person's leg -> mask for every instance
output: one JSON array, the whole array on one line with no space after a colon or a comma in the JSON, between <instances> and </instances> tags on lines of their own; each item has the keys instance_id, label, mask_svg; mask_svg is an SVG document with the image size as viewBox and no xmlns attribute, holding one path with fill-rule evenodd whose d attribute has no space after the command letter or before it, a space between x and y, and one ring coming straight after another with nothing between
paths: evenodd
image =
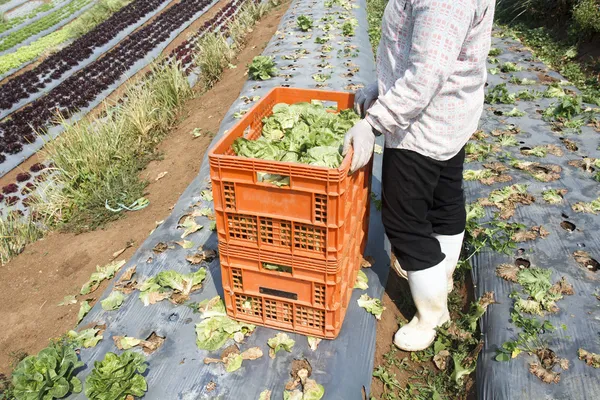
<instances>
[{"instance_id":1,"label":"person's leg","mask_svg":"<svg viewBox=\"0 0 600 400\"><path fill-rule=\"evenodd\" d=\"M384 152L382 172L382 219L386 234L392 246L395 256L404 270L409 271L423 270L439 263L444 259L439 243L432 235L433 231L431 223L427 218L429 211L433 205L433 195L443 164L412 151L386 148Z\"/></svg>"},{"instance_id":2,"label":"person's leg","mask_svg":"<svg viewBox=\"0 0 600 400\"><path fill-rule=\"evenodd\" d=\"M382 188L383 204L382 217L385 230L396 257L407 273L407 277L417 312L411 322L399 329L394 338L394 344L403 350L414 351L425 349L434 341L436 333L435 328L449 320L447 305L446 276L444 258L438 241L434 238L432 224L426 219L433 204L433 195L442 167L446 164L423 156L417 153L405 150L385 149L382 174Z\"/></svg>"},{"instance_id":3,"label":"person's leg","mask_svg":"<svg viewBox=\"0 0 600 400\"><path fill-rule=\"evenodd\" d=\"M449 293L453 288L453 274L460 256L464 234L466 220L465 201L463 186L463 169L465 154L463 149L457 155L448 161L445 167L441 169L439 181L434 191L433 205L429 213L428 218L432 225L434 236L440 244L442 253L446 256L445 261L447 277L447 289Z\"/></svg>"}]
</instances>

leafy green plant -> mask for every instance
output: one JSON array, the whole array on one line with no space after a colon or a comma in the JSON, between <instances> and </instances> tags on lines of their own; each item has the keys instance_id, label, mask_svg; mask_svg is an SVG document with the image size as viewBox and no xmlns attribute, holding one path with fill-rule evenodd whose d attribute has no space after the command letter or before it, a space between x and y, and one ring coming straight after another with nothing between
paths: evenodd
<instances>
[{"instance_id":1,"label":"leafy green plant","mask_svg":"<svg viewBox=\"0 0 600 400\"><path fill-rule=\"evenodd\" d=\"M35 356L28 356L20 362L12 374L15 400L28 400L39 399L48 400L64 398L68 393L79 393L82 389L81 381L74 375L74 371L85 365L78 360L77 352L69 345L64 343L56 343L42 350Z\"/></svg>"},{"instance_id":2,"label":"leafy green plant","mask_svg":"<svg viewBox=\"0 0 600 400\"><path fill-rule=\"evenodd\" d=\"M500 67L501 72L505 73L512 72L516 72L521 70L523 69L516 64L511 62L504 62Z\"/></svg>"},{"instance_id":3,"label":"leafy green plant","mask_svg":"<svg viewBox=\"0 0 600 400\"><path fill-rule=\"evenodd\" d=\"M497 85L488 92L485 97L485 102L489 104L495 104L499 103L506 104L514 104L517 97L516 93L510 93L507 88L506 83L502 83Z\"/></svg>"},{"instance_id":4,"label":"leafy green plant","mask_svg":"<svg viewBox=\"0 0 600 400\"><path fill-rule=\"evenodd\" d=\"M586 35L590 36L596 33L600 33L600 8L597 0L579 0L575 5L573 9L573 18L578 26Z\"/></svg>"},{"instance_id":5,"label":"leafy green plant","mask_svg":"<svg viewBox=\"0 0 600 400\"><path fill-rule=\"evenodd\" d=\"M355 26L356 24L351 21L346 21L342 26L342 34L345 36L354 36L355 34Z\"/></svg>"},{"instance_id":6,"label":"leafy green plant","mask_svg":"<svg viewBox=\"0 0 600 400\"><path fill-rule=\"evenodd\" d=\"M251 79L256 80L267 80L277 75L277 70L273 58L268 56L255 56L250 65L248 72Z\"/></svg>"},{"instance_id":7,"label":"leafy green plant","mask_svg":"<svg viewBox=\"0 0 600 400\"><path fill-rule=\"evenodd\" d=\"M524 90L520 90L516 95L519 100L528 101L534 100L540 97L540 95L538 92L534 91Z\"/></svg>"},{"instance_id":8,"label":"leafy green plant","mask_svg":"<svg viewBox=\"0 0 600 400\"><path fill-rule=\"evenodd\" d=\"M281 103L274 106L272 115L263 120L262 136L255 140L249 140L245 138L239 138L235 140L232 146L234 153L239 156L288 162L297 162L312 165L333 168L338 168L342 161L340 150L345 133L354 125L358 118L355 112L350 109L334 113L328 112L322 103L299 103L290 105Z\"/></svg>"},{"instance_id":9,"label":"leafy green plant","mask_svg":"<svg viewBox=\"0 0 600 400\"><path fill-rule=\"evenodd\" d=\"M310 30L313 26L313 19L310 17L303 15L302 15L297 18L297 25L300 30L304 32L306 32Z\"/></svg>"},{"instance_id":10,"label":"leafy green plant","mask_svg":"<svg viewBox=\"0 0 600 400\"><path fill-rule=\"evenodd\" d=\"M510 111L502 114L508 117L522 117L526 115L526 113L522 111L515 107Z\"/></svg>"},{"instance_id":11,"label":"leafy green plant","mask_svg":"<svg viewBox=\"0 0 600 400\"><path fill-rule=\"evenodd\" d=\"M523 331L518 334L517 339L505 342L497 351L496 361L509 361L523 352L532 354L547 346L547 339L545 339L544 334L554 332L556 329L550 321L546 320L541 321L534 317L530 318L524 317L515 311L511 313L511 319L514 324Z\"/></svg>"},{"instance_id":12,"label":"leafy green plant","mask_svg":"<svg viewBox=\"0 0 600 400\"><path fill-rule=\"evenodd\" d=\"M549 86L543 94L543 97L548 98L558 98L566 96L566 94L564 90L558 84L554 84Z\"/></svg>"},{"instance_id":13,"label":"leafy green plant","mask_svg":"<svg viewBox=\"0 0 600 400\"><path fill-rule=\"evenodd\" d=\"M582 98L579 96L571 97L573 96L563 96L559 102L554 104L550 106L544 111L543 116L548 119L561 120L569 120L582 113Z\"/></svg>"},{"instance_id":14,"label":"leafy green plant","mask_svg":"<svg viewBox=\"0 0 600 400\"><path fill-rule=\"evenodd\" d=\"M492 57L496 57L502 54L502 50L498 48L491 48L489 51L488 56Z\"/></svg>"},{"instance_id":15,"label":"leafy green plant","mask_svg":"<svg viewBox=\"0 0 600 400\"><path fill-rule=\"evenodd\" d=\"M129 395L139 397L143 397L147 389L147 384L145 379L142 375L147 369L147 364L143 355L129 351L127 351L119 355L112 353L107 353L102 361L96 361L93 369L86 379L85 384L85 395L91 400L122 400Z\"/></svg>"},{"instance_id":16,"label":"leafy green plant","mask_svg":"<svg viewBox=\"0 0 600 400\"><path fill-rule=\"evenodd\" d=\"M516 76L512 76L509 81L511 83L524 86L537 84L537 81L532 79L524 78L519 78Z\"/></svg>"},{"instance_id":17,"label":"leafy green plant","mask_svg":"<svg viewBox=\"0 0 600 400\"><path fill-rule=\"evenodd\" d=\"M26 40L30 37L50 28L88 4L92 0L74 0L65 6L47 15L23 28L9 34L0 40L0 52L11 48Z\"/></svg>"}]
</instances>

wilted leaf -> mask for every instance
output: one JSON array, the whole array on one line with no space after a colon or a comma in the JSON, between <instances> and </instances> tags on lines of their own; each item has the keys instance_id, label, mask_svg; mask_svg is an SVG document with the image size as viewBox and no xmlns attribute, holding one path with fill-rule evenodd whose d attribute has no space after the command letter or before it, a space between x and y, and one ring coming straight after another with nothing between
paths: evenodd
<instances>
[{"instance_id":1,"label":"wilted leaf","mask_svg":"<svg viewBox=\"0 0 600 400\"><path fill-rule=\"evenodd\" d=\"M368 288L368 278L365 273L361 270L359 270L357 276L354 287L356 289L367 290Z\"/></svg>"},{"instance_id":2,"label":"wilted leaf","mask_svg":"<svg viewBox=\"0 0 600 400\"><path fill-rule=\"evenodd\" d=\"M316 351L318 346L322 339L313 337L312 336L308 336L307 338L309 347L312 351Z\"/></svg>"},{"instance_id":3,"label":"wilted leaf","mask_svg":"<svg viewBox=\"0 0 600 400\"><path fill-rule=\"evenodd\" d=\"M247 360L255 360L263 356L263 351L258 347L254 347L248 349L241 353L241 355L242 359Z\"/></svg>"},{"instance_id":4,"label":"wilted leaf","mask_svg":"<svg viewBox=\"0 0 600 400\"><path fill-rule=\"evenodd\" d=\"M189 249L193 247L194 247L194 243L192 241L184 240L182 241L176 241L175 243L179 245L184 249Z\"/></svg>"},{"instance_id":5,"label":"wilted leaf","mask_svg":"<svg viewBox=\"0 0 600 400\"><path fill-rule=\"evenodd\" d=\"M600 368L600 354L593 353L586 350L582 348L581 347L578 351L578 355L579 359L583 361L589 366L596 368Z\"/></svg>"},{"instance_id":6,"label":"wilted leaf","mask_svg":"<svg viewBox=\"0 0 600 400\"><path fill-rule=\"evenodd\" d=\"M559 383L560 379L560 373L557 373L551 370L547 370L539 364L535 362L534 363L530 363L529 368L530 373L539 378L542 382L550 384L554 383L555 384Z\"/></svg>"},{"instance_id":7,"label":"wilted leaf","mask_svg":"<svg viewBox=\"0 0 600 400\"><path fill-rule=\"evenodd\" d=\"M101 329L94 327L77 332L72 330L67 333L67 337L75 343L76 343L78 347L89 348L95 347L99 341L103 339L103 335L104 329Z\"/></svg>"},{"instance_id":8,"label":"wilted leaf","mask_svg":"<svg viewBox=\"0 0 600 400\"><path fill-rule=\"evenodd\" d=\"M125 298L125 296L122 292L118 291L112 291L107 298L101 301L101 305L104 311L109 311L119 309L122 304Z\"/></svg>"},{"instance_id":9,"label":"wilted leaf","mask_svg":"<svg viewBox=\"0 0 600 400\"><path fill-rule=\"evenodd\" d=\"M271 400L271 391L269 390L264 390L264 391L260 393L258 400Z\"/></svg>"},{"instance_id":10,"label":"wilted leaf","mask_svg":"<svg viewBox=\"0 0 600 400\"><path fill-rule=\"evenodd\" d=\"M153 251L154 253L158 254L162 253L168 249L168 245L167 244L163 242L159 242L154 246Z\"/></svg>"},{"instance_id":11,"label":"wilted leaf","mask_svg":"<svg viewBox=\"0 0 600 400\"><path fill-rule=\"evenodd\" d=\"M188 216L179 227L184 229L184 231L182 235L181 236L182 239L193 233L197 232L198 230L202 229L203 225L197 224L194 218L190 216Z\"/></svg>"},{"instance_id":12,"label":"wilted leaf","mask_svg":"<svg viewBox=\"0 0 600 400\"><path fill-rule=\"evenodd\" d=\"M374 258L370 256L368 256L363 258L362 258L360 267L363 268L371 268L372 266L375 262Z\"/></svg>"},{"instance_id":13,"label":"wilted leaf","mask_svg":"<svg viewBox=\"0 0 600 400\"><path fill-rule=\"evenodd\" d=\"M573 285L567 282L566 278L562 277L559 281L554 284L549 290L550 292L554 294L569 295L573 295L574 293Z\"/></svg>"},{"instance_id":14,"label":"wilted leaf","mask_svg":"<svg viewBox=\"0 0 600 400\"><path fill-rule=\"evenodd\" d=\"M385 309L380 300L376 298L372 298L366 294L363 294L357 301L359 306L363 308L367 311L375 316L380 321L382 313Z\"/></svg>"},{"instance_id":15,"label":"wilted leaf","mask_svg":"<svg viewBox=\"0 0 600 400\"><path fill-rule=\"evenodd\" d=\"M80 295L86 295L95 291L99 286L102 281L106 279L111 279L115 274L126 262L125 260L111 262L104 266L96 266L96 272L92 273L90 280L83 285L80 291Z\"/></svg>"},{"instance_id":16,"label":"wilted leaf","mask_svg":"<svg viewBox=\"0 0 600 400\"><path fill-rule=\"evenodd\" d=\"M284 351L290 352L295 343L295 341L289 337L287 333L283 333L279 332L281 333L277 333L275 337L268 339L267 343L270 348L269 355L271 358L275 358L276 353L281 350L286 350Z\"/></svg>"},{"instance_id":17,"label":"wilted leaf","mask_svg":"<svg viewBox=\"0 0 600 400\"><path fill-rule=\"evenodd\" d=\"M158 175L155 180L156 181L158 181L166 176L169 173L166 171L163 172L158 174Z\"/></svg>"},{"instance_id":18,"label":"wilted leaf","mask_svg":"<svg viewBox=\"0 0 600 400\"><path fill-rule=\"evenodd\" d=\"M142 341L139 339L133 337L123 336L113 336L113 340L115 344L116 347L120 350L127 350L139 345Z\"/></svg>"},{"instance_id":19,"label":"wilted leaf","mask_svg":"<svg viewBox=\"0 0 600 400\"><path fill-rule=\"evenodd\" d=\"M58 306L65 306L75 304L77 303L76 296L74 295L69 295L65 296L62 302L58 303Z\"/></svg>"},{"instance_id":20,"label":"wilted leaf","mask_svg":"<svg viewBox=\"0 0 600 400\"><path fill-rule=\"evenodd\" d=\"M509 264L500 264L496 269L496 275L508 281L516 283L518 282L517 276L520 269L517 266Z\"/></svg>"},{"instance_id":21,"label":"wilted leaf","mask_svg":"<svg viewBox=\"0 0 600 400\"><path fill-rule=\"evenodd\" d=\"M443 350L441 351L435 355L433 359L434 363L439 370L446 370L448 361L451 355L449 351L447 350Z\"/></svg>"},{"instance_id":22,"label":"wilted leaf","mask_svg":"<svg viewBox=\"0 0 600 400\"><path fill-rule=\"evenodd\" d=\"M87 314L88 314L92 307L89 305L89 301L88 300L84 300L86 301L81 302L80 307L78 314L78 323L80 323Z\"/></svg>"},{"instance_id":23,"label":"wilted leaf","mask_svg":"<svg viewBox=\"0 0 600 400\"><path fill-rule=\"evenodd\" d=\"M213 201L213 197L212 190L211 190L206 189L201 191L200 196L203 200L208 201Z\"/></svg>"},{"instance_id":24,"label":"wilted leaf","mask_svg":"<svg viewBox=\"0 0 600 400\"><path fill-rule=\"evenodd\" d=\"M226 356L223 360L225 367L226 372L233 372L241 368L243 360L242 356L239 354L231 353L230 355Z\"/></svg>"}]
</instances>

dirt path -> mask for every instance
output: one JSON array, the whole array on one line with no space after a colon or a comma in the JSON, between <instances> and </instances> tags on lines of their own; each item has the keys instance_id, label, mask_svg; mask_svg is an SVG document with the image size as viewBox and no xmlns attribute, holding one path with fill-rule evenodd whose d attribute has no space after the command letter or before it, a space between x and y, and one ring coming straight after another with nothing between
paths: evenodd
<instances>
[{"instance_id":1,"label":"dirt path","mask_svg":"<svg viewBox=\"0 0 600 400\"><path fill-rule=\"evenodd\" d=\"M150 205L141 211L130 213L124 218L107 225L105 229L78 235L53 233L43 240L28 246L21 255L0 269L0 282L4 283L0 296L0 312L3 328L0 332L0 373L8 373L13 362L24 354L35 353L47 345L47 339L59 336L75 326L79 304L63 307L56 306L67 295L76 294L98 264L102 265L112 260L112 254L126 247L127 243L133 243L132 247L125 250L117 259L128 259L156 225L170 214L172 206L198 172L203 155L211 140L210 135L195 139L189 132L198 127L207 132L216 132L223 117L240 92L246 79L244 66L256 55L260 54L276 30L279 22L289 4L288 0L262 20L249 36L247 45L235 62L240 68L226 70L222 79L212 90L189 101L181 114L181 121L159 147L164 159L151 163L141 176L150 181L146 196L150 201ZM155 178L162 172L168 172L165 177L155 182ZM102 293L105 283L96 293Z\"/></svg>"},{"instance_id":2,"label":"dirt path","mask_svg":"<svg viewBox=\"0 0 600 400\"><path fill-rule=\"evenodd\" d=\"M394 270L390 269L388 280L382 301L385 308L382 318L377 324L376 349L374 361L374 371L381 365L391 375L395 377L402 388L406 388L417 375L416 371L437 371L432 361L420 361L411 357L411 353L397 349L393 344L393 336L399 328L400 322L407 323L413 316L416 310L413 304L408 283L405 279L400 278ZM472 300L470 293L474 292L470 287L471 283L469 280L453 292L454 301L461 303L457 306L467 312L467 306ZM381 399L384 394L390 392L384 386L382 380L373 377L370 395L376 399ZM474 400L474 380L470 379L467 384L467 400ZM397 393L397 388L392 391ZM456 314L451 317L456 318Z\"/></svg>"}]
</instances>

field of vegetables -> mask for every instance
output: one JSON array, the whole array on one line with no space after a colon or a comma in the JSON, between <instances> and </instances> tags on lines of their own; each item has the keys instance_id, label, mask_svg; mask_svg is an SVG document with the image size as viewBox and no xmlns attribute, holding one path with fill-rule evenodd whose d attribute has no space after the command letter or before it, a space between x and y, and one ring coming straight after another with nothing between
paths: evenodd
<instances>
[{"instance_id":1,"label":"field of vegetables","mask_svg":"<svg viewBox=\"0 0 600 400\"><path fill-rule=\"evenodd\" d=\"M393 333L415 313L407 283L388 273L391 258L380 223L382 138L375 145L367 248L339 337L331 342L235 321L225 315L214 209L206 152L272 88L281 86L352 92L373 81L381 18L387 0L168 0L0 0L0 281L12 283L0 295L0 310L5 326L0 332L0 399L58 398L117 399L225 398L256 399L485 399L594 398L600 391L600 365L598 272L600 193L598 189L600 97L553 71L507 27L495 28L490 51L484 117L466 149L465 182L468 205L467 238L449 302L453 321L442 327L432 348L408 354L392 346ZM279 104L257 141L237 139L232 148L237 156L296 162L335 168L342 162L338 144L356 117L349 111L333 117L320 103L289 108ZM239 310L255 314L257 305L249 296ZM285 186L278 176L266 181ZM313 137L315 128L328 133Z\"/></svg>"}]
</instances>

